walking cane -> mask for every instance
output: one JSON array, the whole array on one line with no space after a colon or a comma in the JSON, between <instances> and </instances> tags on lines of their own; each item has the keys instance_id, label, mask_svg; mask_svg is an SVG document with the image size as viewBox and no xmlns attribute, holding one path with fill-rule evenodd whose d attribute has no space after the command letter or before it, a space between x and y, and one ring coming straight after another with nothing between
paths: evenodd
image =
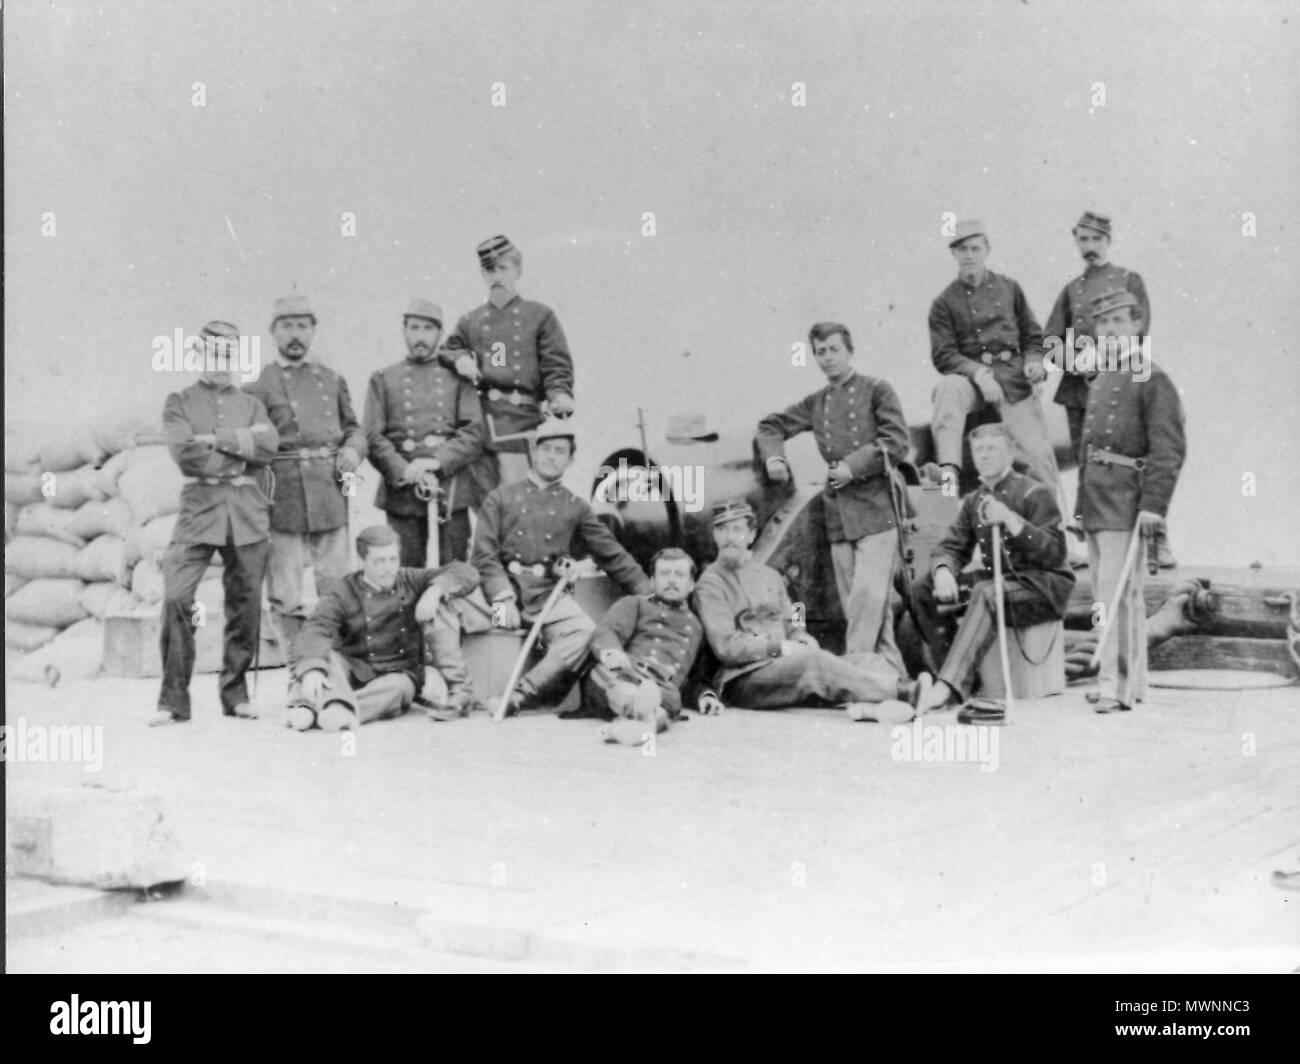
<instances>
[{"instance_id":1,"label":"walking cane","mask_svg":"<svg viewBox=\"0 0 1300 1064\"><path fill-rule=\"evenodd\" d=\"M504 692L492 707L492 718L495 723L501 723L505 718L510 699L520 680L529 655L540 634L542 627L553 608L573 578L573 570L570 565L559 571L559 579L543 606L526 638L511 672Z\"/></svg>"},{"instance_id":2,"label":"walking cane","mask_svg":"<svg viewBox=\"0 0 1300 1064\"><path fill-rule=\"evenodd\" d=\"M1005 693L1006 711L1008 715L1014 710L1014 696L1012 686L1006 629L1004 596L1005 592L1002 568L1002 525L994 524L992 528L993 561L997 622L1000 655Z\"/></svg>"},{"instance_id":3,"label":"walking cane","mask_svg":"<svg viewBox=\"0 0 1300 1064\"><path fill-rule=\"evenodd\" d=\"M1088 667L1088 676L1098 671L1103 649L1112 626L1112 621L1115 616L1127 586L1129 575L1136 557L1137 549L1141 539L1141 527L1140 522L1134 529L1120 575L1118 585L1103 619L1104 623L1099 638Z\"/></svg>"}]
</instances>

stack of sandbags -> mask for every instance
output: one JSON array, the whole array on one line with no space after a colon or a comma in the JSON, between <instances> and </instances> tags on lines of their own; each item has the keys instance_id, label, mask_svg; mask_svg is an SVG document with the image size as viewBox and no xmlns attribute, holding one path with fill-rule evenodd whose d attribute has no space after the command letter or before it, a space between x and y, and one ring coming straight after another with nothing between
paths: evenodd
<instances>
[{"instance_id":1,"label":"stack of sandbags","mask_svg":"<svg viewBox=\"0 0 1300 1064\"><path fill-rule=\"evenodd\" d=\"M43 663L56 663L64 676L98 668L100 656L94 633L106 615L156 613L162 597L161 557L173 530L183 478L162 442L160 412L111 415L96 425L72 431L6 431L6 647L18 652L46 651L10 673L21 678L40 679Z\"/></svg>"}]
</instances>

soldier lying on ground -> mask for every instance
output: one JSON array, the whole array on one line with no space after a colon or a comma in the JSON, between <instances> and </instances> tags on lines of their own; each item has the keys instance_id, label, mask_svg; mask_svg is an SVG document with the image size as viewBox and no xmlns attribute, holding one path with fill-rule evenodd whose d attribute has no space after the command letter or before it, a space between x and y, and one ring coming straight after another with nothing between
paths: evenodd
<instances>
[{"instance_id":1,"label":"soldier lying on ground","mask_svg":"<svg viewBox=\"0 0 1300 1064\"><path fill-rule=\"evenodd\" d=\"M860 653L841 658L821 649L815 640L796 620L782 577L773 569L754 560L749 549L756 535L754 510L741 501L715 507L712 530L719 549L718 559L704 572L695 590L694 603L710 646L721 665L714 687L726 704L755 709L782 708L818 702L846 705L851 719L899 723L913 719L916 700L928 691L929 677L910 683L880 654Z\"/></svg>"},{"instance_id":2,"label":"soldier lying on ground","mask_svg":"<svg viewBox=\"0 0 1300 1064\"><path fill-rule=\"evenodd\" d=\"M604 735L611 742L641 743L647 731L664 731L682 712L682 691L703 639L702 625L690 608L688 599L694 586L696 563L681 548L664 548L651 561L653 592L623 597L610 608L597 627L590 644L596 663L583 685L587 706L603 714L612 713L617 719Z\"/></svg>"},{"instance_id":3,"label":"soldier lying on ground","mask_svg":"<svg viewBox=\"0 0 1300 1064\"><path fill-rule=\"evenodd\" d=\"M397 715L409 708L423 689L425 662L425 628L452 611L448 601L466 594L478 585L478 575L470 564L458 560L438 570L399 568L399 536L387 526L370 526L355 541L362 568L331 584L302 629L296 647L295 681L289 692L288 725L302 731L316 725L325 730L338 730ZM431 716L461 715L470 699L469 678L456 641L454 654L446 654L445 645L431 637L432 663L442 674L449 690L446 710L424 704Z\"/></svg>"}]
</instances>

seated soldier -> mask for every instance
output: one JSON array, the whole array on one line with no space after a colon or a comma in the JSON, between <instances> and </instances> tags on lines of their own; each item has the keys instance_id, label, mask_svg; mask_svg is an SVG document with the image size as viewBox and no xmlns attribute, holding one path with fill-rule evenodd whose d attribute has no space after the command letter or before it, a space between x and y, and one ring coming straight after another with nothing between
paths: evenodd
<instances>
[{"instance_id":1,"label":"seated soldier","mask_svg":"<svg viewBox=\"0 0 1300 1064\"><path fill-rule=\"evenodd\" d=\"M652 587L644 572L587 503L560 483L574 457L577 436L569 421L550 420L539 427L530 442L530 466L525 479L494 488L483 504L471 556L492 607L494 626L511 629L536 623L560 580L574 563L568 554L572 547L584 548L612 580L630 594L648 594ZM497 720L543 703L571 686L586 658L595 624L571 594L561 593L543 620L541 633L546 655L520 679L507 702L498 703L492 712Z\"/></svg>"},{"instance_id":2,"label":"seated soldier","mask_svg":"<svg viewBox=\"0 0 1300 1064\"><path fill-rule=\"evenodd\" d=\"M815 638L794 622L794 612L781 574L753 559L750 549L756 534L754 511L743 501L715 507L712 532L719 551L717 560L705 570L695 589L694 602L710 646L721 665L715 687L725 704L754 709L782 708L818 702L846 705L851 719L898 723L913 719L916 700L928 691L928 675L915 684L903 677L880 655L869 651L841 658L820 649Z\"/></svg>"},{"instance_id":3,"label":"seated soldier","mask_svg":"<svg viewBox=\"0 0 1300 1064\"><path fill-rule=\"evenodd\" d=\"M317 725L324 730L339 730L401 714L415 702L424 684L424 626L436 623L446 631L454 622L440 620L453 612L448 602L475 589L479 575L467 562L457 561L437 570L399 568L399 535L387 526L372 526L359 533L356 543L362 569L330 584L297 637L293 687L289 691L288 725L302 731ZM438 639L431 639L434 667L441 671L449 689L447 708L424 705L430 716L441 720L467 713L472 696L457 637L454 655L447 655Z\"/></svg>"},{"instance_id":4,"label":"seated soldier","mask_svg":"<svg viewBox=\"0 0 1300 1064\"><path fill-rule=\"evenodd\" d=\"M1068 563L1061 515L1053 489L1012 469L1012 442L1003 423L980 425L969 434L974 463L982 485L964 497L956 520L932 554L930 571L915 582L914 595L922 631L941 670L930 693L918 706L922 712L941 709L970 697L970 683L983 658L997 638L993 569L992 526L1003 526L1004 613L1009 627L1022 628L1063 618L1075 580ZM983 566L974 578L969 605L958 627L955 611L940 609L958 604L960 593L957 575L971 560L978 545Z\"/></svg>"},{"instance_id":5,"label":"seated soldier","mask_svg":"<svg viewBox=\"0 0 1300 1064\"><path fill-rule=\"evenodd\" d=\"M688 604L696 573L695 561L680 548L664 548L651 561L652 594L624 596L605 613L592 638L591 647L597 663L584 684L587 705L607 716L610 712L618 719L604 734L608 741L640 744L648 730L663 731L682 713L682 691L702 642L703 628Z\"/></svg>"}]
</instances>

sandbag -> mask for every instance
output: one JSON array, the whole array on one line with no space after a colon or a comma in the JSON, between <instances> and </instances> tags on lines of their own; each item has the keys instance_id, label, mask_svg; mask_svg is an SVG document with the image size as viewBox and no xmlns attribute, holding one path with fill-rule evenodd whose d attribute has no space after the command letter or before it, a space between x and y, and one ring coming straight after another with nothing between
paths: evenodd
<instances>
[{"instance_id":1,"label":"sandbag","mask_svg":"<svg viewBox=\"0 0 1300 1064\"><path fill-rule=\"evenodd\" d=\"M107 498L96 483L97 469L89 464L70 471L54 473L50 481L51 487L46 489L49 502L57 508L76 510L88 501L99 501Z\"/></svg>"},{"instance_id":2,"label":"sandbag","mask_svg":"<svg viewBox=\"0 0 1300 1064\"><path fill-rule=\"evenodd\" d=\"M73 532L71 528L79 511L59 508L46 501L24 506L19 512L16 524L17 536L45 536L75 545L78 549L86 545L87 539Z\"/></svg>"},{"instance_id":3,"label":"sandbag","mask_svg":"<svg viewBox=\"0 0 1300 1064\"><path fill-rule=\"evenodd\" d=\"M5 596L7 597L30 581L26 578L22 577L15 574L6 574L5 579Z\"/></svg>"},{"instance_id":4,"label":"sandbag","mask_svg":"<svg viewBox=\"0 0 1300 1064\"><path fill-rule=\"evenodd\" d=\"M20 456L31 462L34 467L42 472L67 472L88 464L97 465L105 455L95 443L92 431L87 428L78 430L54 430L39 439Z\"/></svg>"},{"instance_id":5,"label":"sandbag","mask_svg":"<svg viewBox=\"0 0 1300 1064\"><path fill-rule=\"evenodd\" d=\"M33 473L15 473L7 470L5 476L5 496L6 502L22 506L43 501L42 482L40 475Z\"/></svg>"},{"instance_id":6,"label":"sandbag","mask_svg":"<svg viewBox=\"0 0 1300 1064\"><path fill-rule=\"evenodd\" d=\"M132 465L120 474L117 484L119 495L127 501L137 523L146 523L160 516L177 512L180 505L180 496L184 481L179 469L165 452L151 460Z\"/></svg>"},{"instance_id":7,"label":"sandbag","mask_svg":"<svg viewBox=\"0 0 1300 1064\"><path fill-rule=\"evenodd\" d=\"M157 562L149 558L144 558L132 569L131 582L131 592L135 598L145 603L156 604L162 601L164 594L164 581L162 571Z\"/></svg>"},{"instance_id":8,"label":"sandbag","mask_svg":"<svg viewBox=\"0 0 1300 1064\"><path fill-rule=\"evenodd\" d=\"M58 634L59 629L51 626L34 625L6 619L5 624L5 647L24 652L34 650L46 644Z\"/></svg>"},{"instance_id":9,"label":"sandbag","mask_svg":"<svg viewBox=\"0 0 1300 1064\"><path fill-rule=\"evenodd\" d=\"M80 598L81 604L93 618L101 618L110 613L119 614L132 612L137 607L137 601L130 591L111 582L88 583L82 591Z\"/></svg>"},{"instance_id":10,"label":"sandbag","mask_svg":"<svg viewBox=\"0 0 1300 1064\"><path fill-rule=\"evenodd\" d=\"M8 674L14 680L52 684L62 681L89 679L99 672L103 653L103 622L92 618L86 618L57 635L45 646L11 663Z\"/></svg>"},{"instance_id":11,"label":"sandbag","mask_svg":"<svg viewBox=\"0 0 1300 1064\"><path fill-rule=\"evenodd\" d=\"M169 450L164 446L146 446L142 445L118 452L109 457L99 469L96 476L96 484L105 495L112 496L118 494L118 481L122 473L135 466L164 458L170 462Z\"/></svg>"},{"instance_id":12,"label":"sandbag","mask_svg":"<svg viewBox=\"0 0 1300 1064\"><path fill-rule=\"evenodd\" d=\"M5 571L30 579L49 578L69 578L75 576L78 546L48 537L20 535L5 546Z\"/></svg>"},{"instance_id":13,"label":"sandbag","mask_svg":"<svg viewBox=\"0 0 1300 1064\"><path fill-rule=\"evenodd\" d=\"M162 553L171 541L178 518L177 513L156 518L146 524L138 525L131 529L124 538L123 558L125 565L132 566L143 557L160 558Z\"/></svg>"},{"instance_id":14,"label":"sandbag","mask_svg":"<svg viewBox=\"0 0 1300 1064\"><path fill-rule=\"evenodd\" d=\"M88 616L88 611L81 605L80 598L84 586L79 579L34 579L5 600L5 619L29 624L64 628Z\"/></svg>"},{"instance_id":15,"label":"sandbag","mask_svg":"<svg viewBox=\"0 0 1300 1064\"><path fill-rule=\"evenodd\" d=\"M75 575L80 579L89 583L104 581L115 581L124 566L122 562L122 538L115 535L107 534L98 537L76 554Z\"/></svg>"},{"instance_id":16,"label":"sandbag","mask_svg":"<svg viewBox=\"0 0 1300 1064\"><path fill-rule=\"evenodd\" d=\"M103 453L112 456L136 446L141 439L157 439L162 433L161 409L154 404L148 412L141 410L117 412L96 423L93 429L93 441Z\"/></svg>"},{"instance_id":17,"label":"sandbag","mask_svg":"<svg viewBox=\"0 0 1300 1064\"><path fill-rule=\"evenodd\" d=\"M21 508L17 504L5 502L5 542L7 543L16 533L17 518Z\"/></svg>"},{"instance_id":18,"label":"sandbag","mask_svg":"<svg viewBox=\"0 0 1300 1064\"><path fill-rule=\"evenodd\" d=\"M134 523L129 504L122 498L109 498L101 501L87 502L74 512L67 529L88 542L105 533L124 538Z\"/></svg>"}]
</instances>

